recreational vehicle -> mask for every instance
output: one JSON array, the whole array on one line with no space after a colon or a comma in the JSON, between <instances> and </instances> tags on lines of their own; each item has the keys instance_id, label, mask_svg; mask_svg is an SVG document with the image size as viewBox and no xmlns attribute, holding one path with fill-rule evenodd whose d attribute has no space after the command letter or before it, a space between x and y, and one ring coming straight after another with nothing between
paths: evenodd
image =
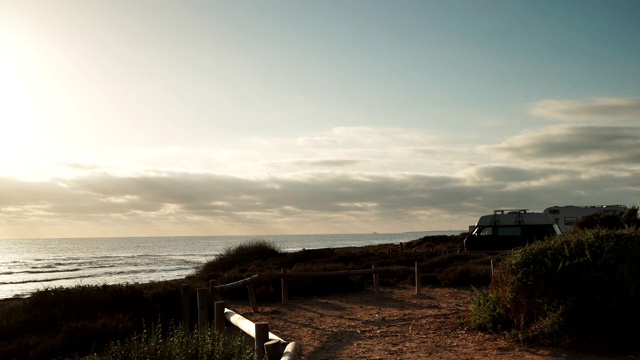
<instances>
[{"instance_id":1,"label":"recreational vehicle","mask_svg":"<svg viewBox=\"0 0 640 360\"><path fill-rule=\"evenodd\" d=\"M507 250L522 246L532 242L542 240L547 237L558 235L562 232L551 215L543 213L529 213L527 209L504 210L494 210L493 215L485 215L480 217L473 230L464 241L465 251L498 251Z\"/></svg>"},{"instance_id":2,"label":"recreational vehicle","mask_svg":"<svg viewBox=\"0 0 640 360\"><path fill-rule=\"evenodd\" d=\"M620 212L625 212L629 209L624 205L607 205L585 206L576 206L571 205L567 206L553 206L545 209L542 213L550 214L563 232L565 232L572 229L576 220L584 216L596 213L607 214L616 214Z\"/></svg>"}]
</instances>

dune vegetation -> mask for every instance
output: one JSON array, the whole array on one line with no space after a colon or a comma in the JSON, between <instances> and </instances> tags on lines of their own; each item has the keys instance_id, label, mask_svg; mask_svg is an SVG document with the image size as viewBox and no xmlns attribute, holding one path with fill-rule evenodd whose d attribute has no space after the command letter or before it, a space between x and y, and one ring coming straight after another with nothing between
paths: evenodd
<instances>
[{"instance_id":1,"label":"dune vegetation","mask_svg":"<svg viewBox=\"0 0 640 360\"><path fill-rule=\"evenodd\" d=\"M520 341L532 341L566 345L591 343L600 346L631 346L640 316L639 284L640 278L640 233L635 229L617 230L598 229L573 232L507 253L465 253L461 249L464 236L431 236L404 243L357 247L317 249L284 252L271 243L260 240L227 249L219 256L204 264L185 279L145 284L103 285L85 285L68 288L54 288L37 291L27 298L0 300L0 359L38 359L67 358L124 359L128 357L109 357L109 354L145 351L156 354L144 358L155 359L176 358L169 355L194 341L194 333L181 328L181 284L187 284L194 288L208 287L212 280L218 284L230 283L257 274L256 293L259 302L280 301L280 279L276 275L282 268L291 271L329 271L385 267L390 269L381 276L382 287L415 284L415 262L420 264L422 286L448 287L473 286L478 290L470 323L480 330L507 334ZM295 279L295 286L290 286L289 297L302 297L361 290L372 285L371 275L330 279ZM247 355L245 341L241 338L219 346L230 354L223 358L240 359ZM247 301L246 288L216 293L216 297L230 301ZM201 349L193 353L194 359L201 355ZM194 309L190 323L196 324ZM492 277L492 262L496 271Z\"/></svg>"},{"instance_id":2,"label":"dune vegetation","mask_svg":"<svg viewBox=\"0 0 640 360\"><path fill-rule=\"evenodd\" d=\"M122 344L136 336L157 328L155 324L162 324L165 333L181 321L181 284L187 284L194 288L208 287L210 279L222 284L244 279L249 274L259 274L260 280L256 285L258 302L278 301L281 292L279 279L272 275L284 268L295 271L321 271L369 268L373 265L392 269L382 277L383 287L414 281L414 262L422 263L423 285L452 286L474 284L479 286L488 285L490 280L489 259L486 255L458 253L464 236L435 236L404 243L402 252L397 244L346 248L301 250L296 252L283 252L271 243L260 240L227 249L219 256L206 263L185 279L144 284L100 285L83 285L74 287L42 289L23 299L7 299L0 301L0 359L27 359L75 358L108 352L118 341ZM290 292L290 296L307 296L360 290L372 284L370 275L328 280L322 279L298 280ZM222 299L247 301L246 289L238 289L219 294ZM191 323L195 325L195 302L192 300Z\"/></svg>"},{"instance_id":3,"label":"dune vegetation","mask_svg":"<svg viewBox=\"0 0 640 360\"><path fill-rule=\"evenodd\" d=\"M507 333L520 340L537 341L553 345L564 344L612 349L628 349L637 345L636 337L640 330L640 231L634 228L617 230L592 229L572 232L520 249L504 259L487 291L479 292L472 318L477 328L491 331Z\"/></svg>"}]
</instances>

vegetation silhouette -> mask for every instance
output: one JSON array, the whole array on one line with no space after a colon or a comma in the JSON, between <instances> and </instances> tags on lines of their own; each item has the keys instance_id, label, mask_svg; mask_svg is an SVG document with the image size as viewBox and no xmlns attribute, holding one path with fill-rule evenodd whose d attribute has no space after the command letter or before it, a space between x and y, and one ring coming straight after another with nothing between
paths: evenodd
<instances>
[{"instance_id":1,"label":"vegetation silhouette","mask_svg":"<svg viewBox=\"0 0 640 360\"><path fill-rule=\"evenodd\" d=\"M488 290L478 292L472 317L472 321L476 328L499 333L506 333L519 340L541 342L547 344L615 350L637 350L637 329L640 319L640 230L633 228L612 230L599 228L587 230L577 230L519 249L502 261ZM601 222L609 226L615 222Z\"/></svg>"}]
</instances>

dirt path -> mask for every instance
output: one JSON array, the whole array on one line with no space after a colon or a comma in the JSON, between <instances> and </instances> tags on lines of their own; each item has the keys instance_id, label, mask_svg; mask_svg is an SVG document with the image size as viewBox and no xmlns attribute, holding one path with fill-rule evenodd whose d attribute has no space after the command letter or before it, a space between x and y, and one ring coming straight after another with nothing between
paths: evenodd
<instances>
[{"instance_id":1,"label":"dirt path","mask_svg":"<svg viewBox=\"0 0 640 360\"><path fill-rule=\"evenodd\" d=\"M588 355L567 354L557 349L541 347L526 347L499 337L467 329L464 321L470 313L472 289L437 288L424 289L421 296L415 296L412 287L383 288L380 298L376 298L373 291L309 298L292 298L286 306L278 303L260 304L260 312L252 315L247 304L228 304L230 308L255 322L268 322L272 332L286 340L301 343L303 350L303 359L310 360L335 359L478 359L523 359L527 360L550 359L630 359L634 356L607 357Z\"/></svg>"}]
</instances>

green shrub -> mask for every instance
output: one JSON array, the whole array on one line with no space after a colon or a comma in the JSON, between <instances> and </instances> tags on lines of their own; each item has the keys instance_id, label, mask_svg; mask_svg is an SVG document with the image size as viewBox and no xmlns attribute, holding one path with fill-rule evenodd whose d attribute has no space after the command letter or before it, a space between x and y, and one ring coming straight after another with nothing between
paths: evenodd
<instances>
[{"instance_id":1,"label":"green shrub","mask_svg":"<svg viewBox=\"0 0 640 360\"><path fill-rule=\"evenodd\" d=\"M640 329L640 239L640 231L633 229L623 230L593 230L568 233L518 250L504 260L495 275L488 293L479 296L474 313L478 327L495 331L499 329L503 331L513 330L523 339L535 339L551 343L565 340L574 344L587 344L611 347L629 346L636 343L635 336Z\"/></svg>"},{"instance_id":2,"label":"green shrub","mask_svg":"<svg viewBox=\"0 0 640 360\"><path fill-rule=\"evenodd\" d=\"M233 338L229 341L225 336L217 333L210 327L201 330L187 331L180 327L170 327L165 334L159 323L149 329L145 327L141 334L123 342L114 342L102 353L89 357L88 360L131 360L135 359L156 360L247 360L254 359L255 355L249 344L240 337Z\"/></svg>"},{"instance_id":3,"label":"green shrub","mask_svg":"<svg viewBox=\"0 0 640 360\"><path fill-rule=\"evenodd\" d=\"M505 323L506 317L499 303L496 298L496 294L492 292L476 290L476 295L473 299L474 310L471 315L471 321L473 326L478 329L495 333L501 332L511 327Z\"/></svg>"}]
</instances>

